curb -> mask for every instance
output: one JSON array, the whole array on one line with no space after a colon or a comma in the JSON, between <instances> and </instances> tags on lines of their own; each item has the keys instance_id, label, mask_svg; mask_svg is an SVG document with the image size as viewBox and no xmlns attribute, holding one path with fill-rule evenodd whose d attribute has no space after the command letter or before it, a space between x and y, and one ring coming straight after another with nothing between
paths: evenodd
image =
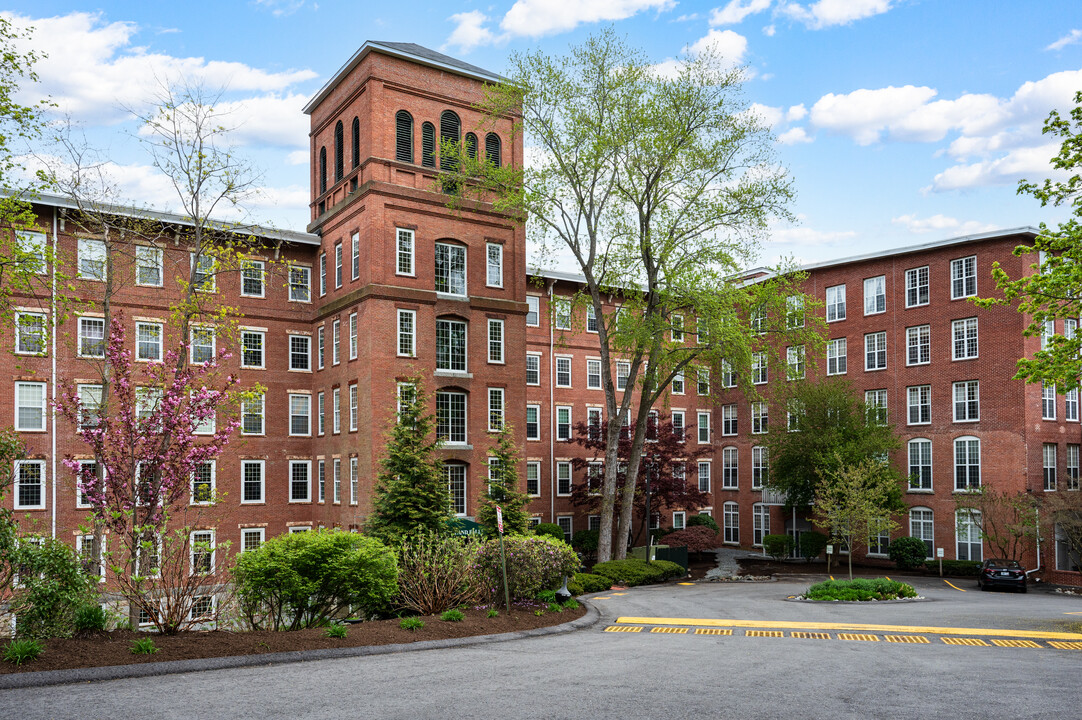
<instances>
[{"instance_id":1,"label":"curb","mask_svg":"<svg viewBox=\"0 0 1082 720\"><path fill-rule=\"evenodd\" d=\"M349 648L338 648L159 662L133 665L125 665L0 675L0 690L41 687L74 683L95 682L183 673L355 657L372 656L407 652L461 647L569 633L591 627L600 621L600 612L590 603L579 600L588 610L583 617L559 625L507 633L376 646L361 646Z\"/></svg>"}]
</instances>

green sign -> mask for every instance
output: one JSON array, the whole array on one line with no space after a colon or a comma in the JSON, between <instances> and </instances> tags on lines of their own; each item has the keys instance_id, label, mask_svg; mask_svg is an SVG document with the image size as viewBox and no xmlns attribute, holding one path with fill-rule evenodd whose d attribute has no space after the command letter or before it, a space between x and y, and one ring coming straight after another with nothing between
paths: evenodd
<instances>
[{"instance_id":1,"label":"green sign","mask_svg":"<svg viewBox=\"0 0 1082 720\"><path fill-rule=\"evenodd\" d=\"M474 521L462 518L459 518L451 523L456 535L466 537L482 537L484 533L483 527L478 523Z\"/></svg>"}]
</instances>

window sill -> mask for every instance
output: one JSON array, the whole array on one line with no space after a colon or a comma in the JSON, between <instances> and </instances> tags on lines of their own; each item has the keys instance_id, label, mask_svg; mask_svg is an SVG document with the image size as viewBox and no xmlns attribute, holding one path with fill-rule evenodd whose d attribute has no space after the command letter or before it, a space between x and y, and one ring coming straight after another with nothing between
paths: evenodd
<instances>
[{"instance_id":1,"label":"window sill","mask_svg":"<svg viewBox=\"0 0 1082 720\"><path fill-rule=\"evenodd\" d=\"M266 370L266 366L251 366L241 365L239 369L246 370Z\"/></svg>"},{"instance_id":2,"label":"window sill","mask_svg":"<svg viewBox=\"0 0 1082 720\"><path fill-rule=\"evenodd\" d=\"M916 488L910 488L905 491L909 494L922 494L929 495L934 494L934 490L930 489Z\"/></svg>"},{"instance_id":3,"label":"window sill","mask_svg":"<svg viewBox=\"0 0 1082 720\"><path fill-rule=\"evenodd\" d=\"M256 501L243 501L243 500L239 503L244 506L259 506L266 505L266 501L262 500Z\"/></svg>"},{"instance_id":4,"label":"window sill","mask_svg":"<svg viewBox=\"0 0 1082 720\"><path fill-rule=\"evenodd\" d=\"M438 369L433 372L434 377L445 377L465 379L473 379L473 374L467 371L441 370Z\"/></svg>"},{"instance_id":5,"label":"window sill","mask_svg":"<svg viewBox=\"0 0 1082 720\"><path fill-rule=\"evenodd\" d=\"M446 450L473 450L473 445L469 443L444 443L439 449Z\"/></svg>"},{"instance_id":6,"label":"window sill","mask_svg":"<svg viewBox=\"0 0 1082 720\"><path fill-rule=\"evenodd\" d=\"M447 293L436 291L437 299L459 301L469 301L469 294L459 294Z\"/></svg>"}]
</instances>

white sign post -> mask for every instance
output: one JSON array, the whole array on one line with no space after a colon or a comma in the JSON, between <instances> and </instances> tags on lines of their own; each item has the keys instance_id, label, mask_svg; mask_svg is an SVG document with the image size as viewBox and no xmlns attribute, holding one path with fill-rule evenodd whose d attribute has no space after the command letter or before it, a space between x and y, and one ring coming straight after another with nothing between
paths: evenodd
<instances>
[{"instance_id":1,"label":"white sign post","mask_svg":"<svg viewBox=\"0 0 1082 720\"><path fill-rule=\"evenodd\" d=\"M938 559L939 571L940 578L943 576L943 565L944 549L940 547L936 549L936 555Z\"/></svg>"}]
</instances>

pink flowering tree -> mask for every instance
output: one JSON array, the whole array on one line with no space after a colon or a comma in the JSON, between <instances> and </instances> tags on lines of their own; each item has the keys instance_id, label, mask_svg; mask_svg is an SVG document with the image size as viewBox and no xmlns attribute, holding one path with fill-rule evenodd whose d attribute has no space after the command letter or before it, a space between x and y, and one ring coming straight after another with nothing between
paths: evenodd
<instances>
[{"instance_id":1,"label":"pink flowering tree","mask_svg":"<svg viewBox=\"0 0 1082 720\"><path fill-rule=\"evenodd\" d=\"M187 363L189 345L184 339L159 362L134 365L132 350L127 346L123 316L112 318L104 358L111 371L111 393L101 404L85 404L73 382L62 383L56 404L57 411L79 429L79 434L94 462L68 455L63 464L72 472L96 522L106 529L112 545L105 555L128 605L134 623L142 612L161 632L172 633L208 618L217 609L213 597L224 585L225 551L198 520L216 502L212 485L203 471L228 445L240 421L235 406L246 394L236 391L237 375L224 372L219 363L231 357L226 349L206 363Z\"/></svg>"}]
</instances>

